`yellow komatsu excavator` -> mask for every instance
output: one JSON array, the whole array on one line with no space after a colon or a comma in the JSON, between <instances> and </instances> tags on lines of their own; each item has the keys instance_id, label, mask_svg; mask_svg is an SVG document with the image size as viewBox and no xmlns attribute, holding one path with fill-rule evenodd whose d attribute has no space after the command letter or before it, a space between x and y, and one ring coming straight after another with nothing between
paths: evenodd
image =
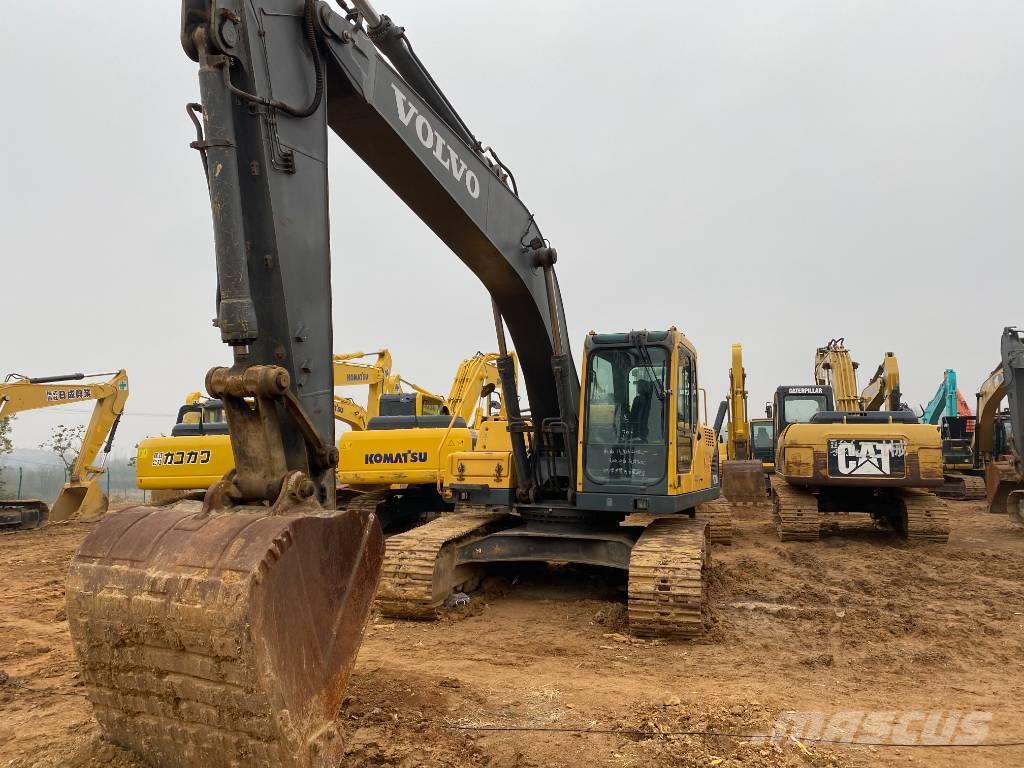
<instances>
[{"instance_id":1,"label":"yellow komatsu excavator","mask_svg":"<svg viewBox=\"0 0 1024 768\"><path fill-rule=\"evenodd\" d=\"M742 345L733 343L731 350L732 362L729 372L730 389L725 402L728 418L726 426L726 458L721 462L722 476L722 494L731 504L759 504L767 501L766 479L763 462L753 455L752 426L748 418L746 374L742 359Z\"/></svg>"},{"instance_id":2,"label":"yellow komatsu excavator","mask_svg":"<svg viewBox=\"0 0 1024 768\"><path fill-rule=\"evenodd\" d=\"M137 484L139 488L154 491L154 499L172 498L184 491L206 490L235 466L223 402L194 392L189 395L179 412L170 436L145 438L137 447ZM407 382L413 393L402 392L402 378L392 371L392 356L386 348L369 353L355 352L333 355L334 387L368 386L369 391L366 407L351 399L334 394L333 411L335 420L347 424L354 432L366 429L368 420L386 412L417 414L439 413L444 403L443 398ZM376 359L371 363L359 361L372 356Z\"/></svg>"},{"instance_id":3,"label":"yellow komatsu excavator","mask_svg":"<svg viewBox=\"0 0 1024 768\"><path fill-rule=\"evenodd\" d=\"M492 393L500 392L501 383L496 364L499 355L478 353L460 363L442 412L432 414L421 412L411 415L384 412L369 420L367 431L352 431L342 436L339 445L339 482L347 488L362 493L349 501L349 508L370 510L376 514L388 533L451 508L450 503L441 496L442 477L451 452L472 450L478 445L492 447L499 441L507 440L503 402L491 400Z\"/></svg>"},{"instance_id":4,"label":"yellow komatsu excavator","mask_svg":"<svg viewBox=\"0 0 1024 768\"><path fill-rule=\"evenodd\" d=\"M68 477L51 509L44 502L37 500L0 500L0 530L36 528L48 520L58 522L70 520L92 521L104 516L108 507L108 500L98 480L106 471L104 466L94 464L101 450L107 458L129 393L128 378L123 368L106 381L94 381L96 377L109 374L73 374L64 376L30 377L12 374L0 386L0 418L8 418L20 412L80 402L95 401L95 406L84 436L80 450Z\"/></svg>"},{"instance_id":5,"label":"yellow komatsu excavator","mask_svg":"<svg viewBox=\"0 0 1024 768\"><path fill-rule=\"evenodd\" d=\"M776 457L772 486L777 526L781 540L815 540L825 531L838 531L856 515L872 521L875 527L895 531L909 540L945 542L948 537L948 517L945 502L927 490L943 484L942 447L938 427L921 423L910 410L864 410L861 405L887 403L898 408L898 387L893 387L896 358L888 354L876 377L862 395L857 392L856 367L842 339L835 339L816 351L814 386L786 386L777 388L773 407L776 437ZM887 395L879 395L878 387L889 390Z\"/></svg>"}]
</instances>

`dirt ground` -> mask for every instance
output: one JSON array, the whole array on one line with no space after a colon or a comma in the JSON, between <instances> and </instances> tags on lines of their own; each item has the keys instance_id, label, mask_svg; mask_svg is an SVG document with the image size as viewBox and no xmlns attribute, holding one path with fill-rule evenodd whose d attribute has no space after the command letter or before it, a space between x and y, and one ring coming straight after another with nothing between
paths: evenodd
<instances>
[{"instance_id":1,"label":"dirt ground","mask_svg":"<svg viewBox=\"0 0 1024 768\"><path fill-rule=\"evenodd\" d=\"M827 720L838 713L939 712L991 712L987 741L1024 741L1024 534L976 504L953 504L950 544L912 547L876 535L830 538L818 543L779 543L765 514L747 512L738 521L733 545L713 550L712 593L715 622L704 641L687 643L639 642L626 636L623 577L615 573L537 566L506 569L490 577L468 607L436 624L372 619L343 712L351 766L493 766L497 768L540 766L1007 766L1024 764L1024 747L879 747L782 741L757 743L721 736L672 735L671 730L768 733L781 713L821 711ZM139 767L144 763L102 740L78 681L63 605L64 569L89 526L74 524L0 536L0 766ZM478 726L543 729L522 731L466 730Z\"/></svg>"}]
</instances>

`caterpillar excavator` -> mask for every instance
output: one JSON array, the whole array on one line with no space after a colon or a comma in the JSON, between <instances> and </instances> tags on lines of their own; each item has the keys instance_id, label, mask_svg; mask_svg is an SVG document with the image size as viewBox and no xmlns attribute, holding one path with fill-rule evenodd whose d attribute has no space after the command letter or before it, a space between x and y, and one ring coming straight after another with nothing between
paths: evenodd
<instances>
[{"instance_id":1,"label":"caterpillar excavator","mask_svg":"<svg viewBox=\"0 0 1024 768\"><path fill-rule=\"evenodd\" d=\"M894 356L888 354L871 384L862 394L857 391L856 368L843 339L835 339L816 350L814 386L782 386L776 390L773 408L776 440L776 459L772 485L777 527L781 540L817 540L823 532L839 532L854 516L869 521L877 528L893 531L910 541L946 542L948 535L948 516L944 501L928 490L943 485L941 442L937 427L920 423L913 411L892 409L899 406L898 371ZM864 410L863 405L887 403L892 410Z\"/></svg>"},{"instance_id":2,"label":"caterpillar excavator","mask_svg":"<svg viewBox=\"0 0 1024 768\"><path fill-rule=\"evenodd\" d=\"M137 487L154 492L154 499L176 498L183 491L205 490L231 470L234 463L224 405L221 400L203 397L199 392L189 393L169 436L148 437L137 444ZM384 349L369 353L356 352L333 355L334 387L365 386L369 388L367 406L363 406L352 399L333 394L333 411L335 420L346 424L353 430L365 430L369 419L380 415L381 411L414 415L439 413L444 406L443 398L407 382L413 391L403 392L401 376L392 372L393 361L389 350ZM357 361L371 356L376 358L371 364Z\"/></svg>"},{"instance_id":3,"label":"caterpillar excavator","mask_svg":"<svg viewBox=\"0 0 1024 768\"><path fill-rule=\"evenodd\" d=\"M479 442L482 449L493 449L498 443L508 446L507 419L503 401L493 402L490 396L501 389L496 353L477 354L461 362L441 414L382 414L369 419L367 431L346 433L339 443L339 482L348 489L362 493L349 501L350 508L371 510L381 521L386 532L451 510L451 500L443 497L443 476L449 455L454 451L472 450Z\"/></svg>"},{"instance_id":4,"label":"caterpillar excavator","mask_svg":"<svg viewBox=\"0 0 1024 768\"><path fill-rule=\"evenodd\" d=\"M746 376L742 361L742 346L734 343L731 348L732 363L729 372L730 390L725 402L727 415L725 444L728 456L721 462L722 476L722 494L731 504L759 504L767 501L766 481L763 462L753 456L752 425L748 420L747 403Z\"/></svg>"},{"instance_id":5,"label":"caterpillar excavator","mask_svg":"<svg viewBox=\"0 0 1024 768\"><path fill-rule=\"evenodd\" d=\"M99 519L106 513L109 502L98 481L106 471L105 466L129 392L127 373L122 368L105 381L94 381L97 377L109 374L73 374L60 376L30 377L10 373L0 387L0 419L11 417L20 412L80 402L96 401L76 460L51 509L41 500L0 500L0 530L34 529L49 520L55 522L74 520L89 522ZM105 458L100 465L94 464L101 450Z\"/></svg>"},{"instance_id":6,"label":"caterpillar excavator","mask_svg":"<svg viewBox=\"0 0 1024 768\"><path fill-rule=\"evenodd\" d=\"M1024 337L1024 332L1015 327L1005 327L1001 339L1000 362L979 389L977 396L977 420L974 435L975 467L983 470L989 511L1000 514L1006 513L1015 525L1024 525L1024 466L1017 436L1024 433ZM1005 410L999 410L1004 397L1008 406Z\"/></svg>"},{"instance_id":7,"label":"caterpillar excavator","mask_svg":"<svg viewBox=\"0 0 1024 768\"><path fill-rule=\"evenodd\" d=\"M925 423L938 425L942 441L944 469L944 485L934 490L937 494L947 499L964 500L980 500L985 498L985 483L982 468L975 463L973 446L976 420L958 387L956 371L952 369L946 369L941 382L934 396L922 410L921 420Z\"/></svg>"},{"instance_id":8,"label":"caterpillar excavator","mask_svg":"<svg viewBox=\"0 0 1024 768\"><path fill-rule=\"evenodd\" d=\"M213 368L206 376L206 392L224 402L236 467L197 501L127 509L105 519L85 538L68 571L67 614L85 688L106 738L161 766L334 766L344 761L345 747L336 721L379 577L383 604L399 614L432 615L454 588L467 585L488 562L535 560L600 564L628 573L628 619L635 634L692 637L700 633L706 611L707 521L695 519L697 504L719 497L716 438L701 413L696 348L678 329L592 333L585 338L582 381L570 354L553 250L506 166L474 136L413 51L405 30L361 0L340 10L316 0L183 0L180 36L186 55L198 64L202 105L189 105L211 199L218 281L216 325L233 358L232 366ZM492 296L509 441L499 449L450 453L444 485L459 509L389 541L386 561L383 535L373 512L335 509L336 450L332 401L332 330L327 183L327 128L339 136L477 276ZM530 409L521 409L505 325L516 350Z\"/></svg>"}]
</instances>

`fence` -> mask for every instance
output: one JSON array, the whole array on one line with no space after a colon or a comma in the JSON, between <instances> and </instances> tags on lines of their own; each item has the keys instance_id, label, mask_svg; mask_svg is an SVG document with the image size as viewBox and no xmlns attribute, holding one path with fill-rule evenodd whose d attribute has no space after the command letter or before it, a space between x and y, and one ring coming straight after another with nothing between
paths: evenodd
<instances>
[{"instance_id":1,"label":"fence","mask_svg":"<svg viewBox=\"0 0 1024 768\"><path fill-rule=\"evenodd\" d=\"M15 499L38 499L51 503L55 500L67 478L67 472L59 467L53 466L9 466L0 468L0 498ZM112 504L121 504L145 501L149 495L136 487L135 467L128 466L127 462L116 462L109 465L105 474L100 480L101 487L106 493Z\"/></svg>"}]
</instances>

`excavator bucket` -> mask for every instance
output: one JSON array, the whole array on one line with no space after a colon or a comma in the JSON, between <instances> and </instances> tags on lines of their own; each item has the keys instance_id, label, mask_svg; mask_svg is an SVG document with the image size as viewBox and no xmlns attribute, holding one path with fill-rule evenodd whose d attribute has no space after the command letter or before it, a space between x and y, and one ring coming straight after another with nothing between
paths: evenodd
<instances>
[{"instance_id":1,"label":"excavator bucket","mask_svg":"<svg viewBox=\"0 0 1024 768\"><path fill-rule=\"evenodd\" d=\"M83 522L93 522L104 516L108 508L108 499L95 480L83 483L66 483L62 488L50 512L50 519L54 522L62 522L70 520L75 520Z\"/></svg>"},{"instance_id":2,"label":"excavator bucket","mask_svg":"<svg viewBox=\"0 0 1024 768\"><path fill-rule=\"evenodd\" d=\"M730 503L767 503L767 498L765 475L762 462L758 460L727 460L722 462L722 494Z\"/></svg>"},{"instance_id":3,"label":"excavator bucket","mask_svg":"<svg viewBox=\"0 0 1024 768\"><path fill-rule=\"evenodd\" d=\"M1003 459L989 461L985 468L985 474L986 494L989 512L1000 514L1009 514L1008 500L1012 492L1024 490L1024 487L1015 469L1012 461Z\"/></svg>"},{"instance_id":4,"label":"excavator bucket","mask_svg":"<svg viewBox=\"0 0 1024 768\"><path fill-rule=\"evenodd\" d=\"M44 502L37 500L0 500L0 531L27 530L40 527L48 520L49 508Z\"/></svg>"},{"instance_id":5,"label":"excavator bucket","mask_svg":"<svg viewBox=\"0 0 1024 768\"><path fill-rule=\"evenodd\" d=\"M383 537L375 515L352 512L270 513L266 507L242 507L205 514L199 501L181 501L167 507L133 507L108 516L88 535L72 562L68 576L67 611L73 642L88 694L107 739L146 756L147 763L158 767L337 766L345 751L335 721L345 693L379 577L384 550Z\"/></svg>"}]
</instances>

